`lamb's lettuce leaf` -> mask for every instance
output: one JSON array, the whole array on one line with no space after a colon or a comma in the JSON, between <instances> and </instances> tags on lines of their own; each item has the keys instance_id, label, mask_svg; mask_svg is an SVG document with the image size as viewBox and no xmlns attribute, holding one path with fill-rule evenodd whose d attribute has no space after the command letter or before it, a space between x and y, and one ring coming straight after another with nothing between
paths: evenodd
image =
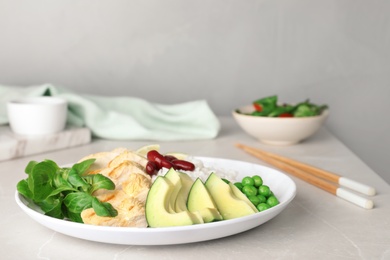
<instances>
[{"instance_id":1,"label":"lamb's lettuce leaf","mask_svg":"<svg viewBox=\"0 0 390 260\"><path fill-rule=\"evenodd\" d=\"M17 187L18 192L38 205L46 215L61 219L68 218L73 221L82 222L81 213L84 209L93 207L98 216L113 217L117 215L117 211L108 202L100 202L92 193L100 189L115 190L115 184L108 178L100 174L88 175L84 174L96 159L89 159L74 165L70 168L64 167L60 167L53 161L49 160L45 160L41 162L30 161L24 170L29 177L18 182Z\"/></svg>"}]
</instances>

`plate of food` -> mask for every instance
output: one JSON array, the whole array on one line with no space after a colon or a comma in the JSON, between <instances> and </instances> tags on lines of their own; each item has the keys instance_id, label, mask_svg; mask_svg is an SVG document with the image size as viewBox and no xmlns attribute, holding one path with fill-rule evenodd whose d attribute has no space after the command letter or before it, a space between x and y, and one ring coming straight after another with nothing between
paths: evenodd
<instances>
[{"instance_id":1,"label":"plate of food","mask_svg":"<svg viewBox=\"0 0 390 260\"><path fill-rule=\"evenodd\" d=\"M132 152L126 149L117 150L86 156L72 166L59 167L53 161L30 162L26 169L29 178L19 181L15 195L16 202L27 215L40 224L59 233L73 237L98 242L128 245L171 245L206 241L226 237L252 229L267 222L283 211L296 195L296 185L288 176L277 170L264 166L247 162L220 158L186 156L182 154L168 155L154 151L154 155Z\"/></svg>"}]
</instances>

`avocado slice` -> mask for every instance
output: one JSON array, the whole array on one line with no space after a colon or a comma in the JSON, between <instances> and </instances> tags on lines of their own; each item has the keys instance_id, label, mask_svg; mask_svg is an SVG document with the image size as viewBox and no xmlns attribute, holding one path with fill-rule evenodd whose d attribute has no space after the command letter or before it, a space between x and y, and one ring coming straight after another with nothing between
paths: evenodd
<instances>
[{"instance_id":1,"label":"avocado slice","mask_svg":"<svg viewBox=\"0 0 390 260\"><path fill-rule=\"evenodd\" d=\"M178 172L173 168L171 168L165 175L166 180L170 181L171 183L174 187L171 194L169 199L168 210L171 213L176 213L175 207L176 203L176 200L180 191L182 188L182 184L180 176Z\"/></svg>"},{"instance_id":2,"label":"avocado slice","mask_svg":"<svg viewBox=\"0 0 390 260\"><path fill-rule=\"evenodd\" d=\"M254 205L248 198L248 197L239 190L233 183L229 183L230 188L231 188L234 195L238 198L242 200L248 204L255 212L258 212L258 210Z\"/></svg>"},{"instance_id":3,"label":"avocado slice","mask_svg":"<svg viewBox=\"0 0 390 260\"><path fill-rule=\"evenodd\" d=\"M148 193L145 206L145 214L147 223L149 227L159 227L178 226L182 226L195 224L199 224L203 223L203 219L200 216L200 214L195 214L191 212L187 211L183 211L178 213L172 213L168 211L171 195L175 187L163 176L158 176L152 185Z\"/></svg>"},{"instance_id":4,"label":"avocado slice","mask_svg":"<svg viewBox=\"0 0 390 260\"><path fill-rule=\"evenodd\" d=\"M202 217L205 223L208 223L214 221L221 220L223 219L216 206L214 202L201 179L197 178L193 184L191 188L188 196L187 207L190 212L198 211Z\"/></svg>"},{"instance_id":5,"label":"avocado slice","mask_svg":"<svg viewBox=\"0 0 390 260\"><path fill-rule=\"evenodd\" d=\"M194 182L192 178L185 173L181 172L178 172L181 180L182 187L177 196L175 208L176 212L185 211L187 210L187 201L190 190Z\"/></svg>"},{"instance_id":6,"label":"avocado slice","mask_svg":"<svg viewBox=\"0 0 390 260\"><path fill-rule=\"evenodd\" d=\"M216 204L218 210L222 216L224 220L232 219L245 216L256 213L250 205L249 205L243 200L235 196L230 186L226 183L218 176L214 173L211 173L207 180L206 179L205 185L212 198Z\"/></svg>"}]
</instances>

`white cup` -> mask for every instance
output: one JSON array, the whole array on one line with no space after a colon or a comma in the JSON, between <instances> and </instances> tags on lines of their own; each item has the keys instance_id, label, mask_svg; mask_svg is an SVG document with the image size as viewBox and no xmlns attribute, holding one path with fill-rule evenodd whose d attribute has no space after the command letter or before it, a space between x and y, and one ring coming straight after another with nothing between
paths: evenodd
<instances>
[{"instance_id":1,"label":"white cup","mask_svg":"<svg viewBox=\"0 0 390 260\"><path fill-rule=\"evenodd\" d=\"M51 134L59 132L65 128L67 116L67 101L61 98L44 96L45 97L30 97L20 98L12 100L7 103L7 108L9 123L12 131L17 134L24 135L42 135Z\"/></svg>"}]
</instances>

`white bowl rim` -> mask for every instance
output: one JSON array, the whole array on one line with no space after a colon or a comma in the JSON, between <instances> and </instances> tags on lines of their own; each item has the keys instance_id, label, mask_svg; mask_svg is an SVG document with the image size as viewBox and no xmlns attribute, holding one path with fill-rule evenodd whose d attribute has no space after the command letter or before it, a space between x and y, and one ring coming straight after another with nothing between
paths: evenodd
<instances>
[{"instance_id":1,"label":"white bowl rim","mask_svg":"<svg viewBox=\"0 0 390 260\"><path fill-rule=\"evenodd\" d=\"M21 97L12 99L8 101L9 106L10 105L18 105L22 106L29 105L29 106L34 105L51 105L66 104L67 100L63 98L59 97L49 96L39 96L37 97Z\"/></svg>"}]
</instances>

